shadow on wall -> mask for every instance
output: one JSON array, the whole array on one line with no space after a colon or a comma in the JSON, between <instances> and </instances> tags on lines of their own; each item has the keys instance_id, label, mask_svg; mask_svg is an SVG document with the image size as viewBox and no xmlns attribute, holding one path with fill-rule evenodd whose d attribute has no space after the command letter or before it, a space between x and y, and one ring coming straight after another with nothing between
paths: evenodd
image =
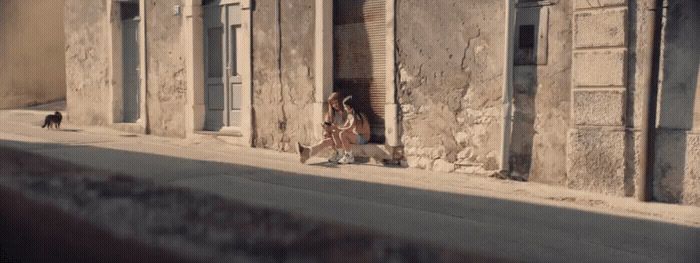
<instances>
[{"instance_id":1,"label":"shadow on wall","mask_svg":"<svg viewBox=\"0 0 700 263\"><path fill-rule=\"evenodd\" d=\"M514 67L513 103L514 107L512 119L513 123L511 137L510 158L511 174L514 178L529 179L532 166L533 158L534 137L536 132L534 126L537 112L535 98L537 96L538 86L537 66L522 65Z\"/></svg>"},{"instance_id":2,"label":"shadow on wall","mask_svg":"<svg viewBox=\"0 0 700 263\"><path fill-rule=\"evenodd\" d=\"M511 176L516 179L529 180L533 162L534 140L536 132L534 127L537 113L535 98L538 92L538 63L537 50L541 28L539 24L541 12L539 6L530 8L517 8L515 35L513 40L514 50L513 85L513 108L511 140L509 160L511 169Z\"/></svg>"},{"instance_id":3,"label":"shadow on wall","mask_svg":"<svg viewBox=\"0 0 700 263\"><path fill-rule=\"evenodd\" d=\"M13 148L37 152L59 159L80 160L76 164L128 175L171 185L179 185L216 191L229 197L274 207L295 208L297 214L302 212L310 216L321 216L329 220L369 228L376 232L427 241L447 247L517 261L570 261L691 262L698 257L697 244L700 229L691 227L646 220L488 197L443 192L393 185L302 174L284 170L268 169L244 165L190 159L88 146L47 143L34 143L0 140L2 156L11 156L5 148ZM20 165L0 167L0 175L13 174L73 174L81 172L75 168L53 169L37 164L37 160L15 159L7 159ZM112 166L115 162L129 165ZM22 167L13 172L12 167Z\"/></svg>"},{"instance_id":4,"label":"shadow on wall","mask_svg":"<svg viewBox=\"0 0 700 263\"><path fill-rule=\"evenodd\" d=\"M698 173L700 153L700 136L689 131L696 127L700 127L700 123L694 123L694 117L700 109L695 109L698 93L698 78L700 74L700 35L696 32L700 25L700 19L697 15L700 11L700 2L693 0L683 0L679 1L670 1L665 17L666 21L664 32L664 48L662 52L662 76L659 99L659 106L658 127L656 143L656 161L654 171L654 198L660 201L700 204L700 177Z\"/></svg>"}]
</instances>

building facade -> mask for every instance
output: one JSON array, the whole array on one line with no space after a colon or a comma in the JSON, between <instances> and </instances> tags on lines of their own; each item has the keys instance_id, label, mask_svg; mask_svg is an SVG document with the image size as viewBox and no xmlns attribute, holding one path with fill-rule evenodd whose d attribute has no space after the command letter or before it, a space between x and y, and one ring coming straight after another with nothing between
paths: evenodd
<instances>
[{"instance_id":1,"label":"building facade","mask_svg":"<svg viewBox=\"0 0 700 263\"><path fill-rule=\"evenodd\" d=\"M457 176L488 175L501 170L520 179L621 196L632 196L641 174L639 156L643 145L644 91L650 47L645 45L650 26L647 2L642 0L574 1L386 0L158 0L102 0L96 1L66 0L65 14L68 120L80 124L101 125L164 136L217 136L240 145L293 152L294 142L311 143L320 138L320 126L328 95L334 90L361 100L372 124L373 144L406 166L451 173ZM693 0L668 0L663 11L658 95L654 129L653 197L662 201L700 205L700 100L698 96L698 58L697 31L700 6Z\"/></svg>"},{"instance_id":2,"label":"building facade","mask_svg":"<svg viewBox=\"0 0 700 263\"><path fill-rule=\"evenodd\" d=\"M66 81L65 74L63 12L64 0L53 0L31 1L31 5L22 0L1 0L0 6L0 109L5 109L29 106L62 100L66 98Z\"/></svg>"}]
</instances>

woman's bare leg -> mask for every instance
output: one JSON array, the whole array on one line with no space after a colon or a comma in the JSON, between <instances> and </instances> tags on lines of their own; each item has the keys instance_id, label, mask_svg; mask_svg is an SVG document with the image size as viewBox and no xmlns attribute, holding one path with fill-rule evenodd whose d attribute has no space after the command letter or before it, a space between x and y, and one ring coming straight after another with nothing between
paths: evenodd
<instances>
[{"instance_id":1,"label":"woman's bare leg","mask_svg":"<svg viewBox=\"0 0 700 263\"><path fill-rule=\"evenodd\" d=\"M335 148L335 144L332 138L326 138L322 140L322 141L315 145L309 147L310 152L310 156L315 156L313 155L317 154L327 148L331 147Z\"/></svg>"},{"instance_id":2,"label":"woman's bare leg","mask_svg":"<svg viewBox=\"0 0 700 263\"><path fill-rule=\"evenodd\" d=\"M352 132L346 131L341 133L341 136L342 148L347 152L351 151L351 148L352 144L356 144L357 142L357 135Z\"/></svg>"},{"instance_id":3,"label":"woman's bare leg","mask_svg":"<svg viewBox=\"0 0 700 263\"><path fill-rule=\"evenodd\" d=\"M334 145L333 146L335 150L341 149L342 147L342 143L341 132L340 131L332 133L332 137Z\"/></svg>"}]
</instances>

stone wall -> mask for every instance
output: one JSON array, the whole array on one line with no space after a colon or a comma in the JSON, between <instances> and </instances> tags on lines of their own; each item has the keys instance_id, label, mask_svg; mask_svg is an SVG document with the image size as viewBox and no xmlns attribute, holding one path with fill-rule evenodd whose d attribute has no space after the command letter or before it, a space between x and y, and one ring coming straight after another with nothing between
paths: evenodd
<instances>
[{"instance_id":1,"label":"stone wall","mask_svg":"<svg viewBox=\"0 0 700 263\"><path fill-rule=\"evenodd\" d=\"M569 132L568 145L566 185L571 188L614 195L632 195L634 188L633 175L630 171L634 163L628 161L628 141L631 137L626 131L626 124L628 84L628 4L626 0L593 1L574 0L572 70L572 127Z\"/></svg>"},{"instance_id":2,"label":"stone wall","mask_svg":"<svg viewBox=\"0 0 700 263\"><path fill-rule=\"evenodd\" d=\"M311 143L314 138L313 106L314 98L313 66L314 30L314 0L282 0L278 10L275 1L257 1L253 14L253 102L254 138L253 142L255 146L285 151L293 151L292 142L297 140L303 143ZM277 20L279 10L280 21Z\"/></svg>"},{"instance_id":3,"label":"stone wall","mask_svg":"<svg viewBox=\"0 0 700 263\"><path fill-rule=\"evenodd\" d=\"M120 69L113 69L112 59L117 59L121 51L116 51L113 55L112 34L121 34L112 30L110 20L120 19L118 9L110 16L110 1L86 1L67 0L65 5L67 94L67 102L68 120L76 124L93 125L109 125L118 120L110 107L113 103L120 103L112 95L113 90L120 87L117 83L122 80L114 73ZM165 0L163 1L147 1L146 6L146 45L147 49L146 64L146 101L147 113L148 127L154 135L185 137L185 108L186 92L183 23L183 16L173 15L173 7L177 5L184 6L183 0Z\"/></svg>"},{"instance_id":4,"label":"stone wall","mask_svg":"<svg viewBox=\"0 0 700 263\"><path fill-rule=\"evenodd\" d=\"M74 123L96 125L105 125L110 122L111 104L109 76L110 72L110 54L108 12L107 1L66 0L64 11L65 32L66 44L65 50L66 64L67 108L68 113L67 120Z\"/></svg>"},{"instance_id":5,"label":"stone wall","mask_svg":"<svg viewBox=\"0 0 700 263\"><path fill-rule=\"evenodd\" d=\"M535 41L546 41L537 44L538 54L535 65L518 65L514 66L513 95L514 110L513 121L513 133L511 141L510 165L513 176L527 179L531 181L559 184L564 184L566 180L566 147L569 122L571 82L571 32L572 4L568 1L560 1L552 5L547 5L540 7L517 7L517 25L526 24L528 13L539 14L539 30L538 35L543 37ZM515 38L515 43L517 47L519 39Z\"/></svg>"},{"instance_id":6,"label":"stone wall","mask_svg":"<svg viewBox=\"0 0 700 263\"><path fill-rule=\"evenodd\" d=\"M504 1L479 1L447 0L443 1L399 0L396 6L396 33L398 76L398 97L401 108L402 141L409 166L448 172L481 173L497 170L499 165L498 158L501 140L501 111L504 51Z\"/></svg>"},{"instance_id":7,"label":"stone wall","mask_svg":"<svg viewBox=\"0 0 700 263\"><path fill-rule=\"evenodd\" d=\"M48 0L36 1L30 4L23 0L1 0L0 6L0 109L19 107L44 103L62 99L66 97L65 74L65 61L63 25L63 0Z\"/></svg>"},{"instance_id":8,"label":"stone wall","mask_svg":"<svg viewBox=\"0 0 700 263\"><path fill-rule=\"evenodd\" d=\"M184 17L173 15L173 7L177 5L184 6L184 0L160 0L156 1L147 1L146 8L147 70L147 107L149 122L149 127L152 134L163 136L185 137L185 111L187 86L185 76L186 64L184 50Z\"/></svg>"},{"instance_id":9,"label":"stone wall","mask_svg":"<svg viewBox=\"0 0 700 263\"><path fill-rule=\"evenodd\" d=\"M700 2L691 0L671 0L666 10L664 20L662 62L662 76L659 94L658 110L659 114L656 146L656 160L654 174L654 197L659 201L700 205L700 133L693 127L700 127L696 120L700 117L697 100L700 87L699 75L700 51L700 35L696 32L700 26Z\"/></svg>"}]
</instances>

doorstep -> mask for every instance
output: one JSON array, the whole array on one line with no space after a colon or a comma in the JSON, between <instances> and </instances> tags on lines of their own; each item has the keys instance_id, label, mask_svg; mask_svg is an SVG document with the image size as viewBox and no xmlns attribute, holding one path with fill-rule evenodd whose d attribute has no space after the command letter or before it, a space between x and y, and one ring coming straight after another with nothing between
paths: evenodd
<instances>
[{"instance_id":1,"label":"doorstep","mask_svg":"<svg viewBox=\"0 0 700 263\"><path fill-rule=\"evenodd\" d=\"M231 127L224 127L218 131L205 131L203 130L199 131L195 131L194 134L204 135L211 136L223 136L238 137L242 137L243 135L240 129L239 128Z\"/></svg>"},{"instance_id":2,"label":"doorstep","mask_svg":"<svg viewBox=\"0 0 700 263\"><path fill-rule=\"evenodd\" d=\"M145 134L145 128L142 124L136 123L113 123L108 126L112 129L129 133L140 134Z\"/></svg>"},{"instance_id":3,"label":"doorstep","mask_svg":"<svg viewBox=\"0 0 700 263\"><path fill-rule=\"evenodd\" d=\"M352 151L355 157L368 158L375 160L375 162L386 164L392 164L396 165L400 163L403 158L403 147L397 146L390 146L382 144L373 144L369 144L361 145L352 145Z\"/></svg>"}]
</instances>

